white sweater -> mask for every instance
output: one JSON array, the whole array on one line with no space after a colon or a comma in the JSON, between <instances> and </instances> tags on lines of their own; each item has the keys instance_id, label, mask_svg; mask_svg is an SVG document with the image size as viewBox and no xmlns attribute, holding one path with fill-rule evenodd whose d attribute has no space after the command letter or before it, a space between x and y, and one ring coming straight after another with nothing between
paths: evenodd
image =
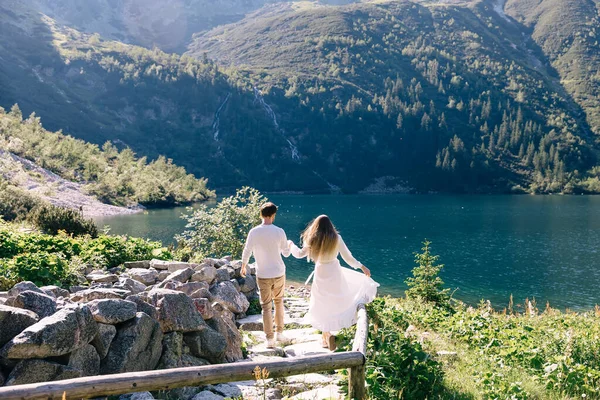
<instances>
[{"instance_id":1,"label":"white sweater","mask_svg":"<svg viewBox=\"0 0 600 400\"><path fill-rule=\"evenodd\" d=\"M281 255L288 257L290 254L290 250L284 230L272 224L268 225L262 224L252 229L248 235L242 256L242 261L246 265L249 261L252 254L256 262L256 277L266 279L279 277L285 275L285 265L282 259Z\"/></svg>"}]
</instances>

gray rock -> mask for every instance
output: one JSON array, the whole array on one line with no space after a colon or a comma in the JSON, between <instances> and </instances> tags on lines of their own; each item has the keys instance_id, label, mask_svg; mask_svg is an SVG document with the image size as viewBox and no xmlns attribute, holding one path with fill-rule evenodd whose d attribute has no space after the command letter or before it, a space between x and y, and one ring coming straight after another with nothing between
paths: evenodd
<instances>
[{"instance_id":1,"label":"gray rock","mask_svg":"<svg viewBox=\"0 0 600 400\"><path fill-rule=\"evenodd\" d=\"M188 354L183 354L180 361L180 366L183 367L190 367L199 366L210 365L210 362L204 359L196 357L192 355Z\"/></svg>"},{"instance_id":2,"label":"gray rock","mask_svg":"<svg viewBox=\"0 0 600 400\"><path fill-rule=\"evenodd\" d=\"M0 373L0 387L4 385L5 381L5 378L1 370Z\"/></svg>"},{"instance_id":3,"label":"gray rock","mask_svg":"<svg viewBox=\"0 0 600 400\"><path fill-rule=\"evenodd\" d=\"M156 400L150 392L137 392L135 393L125 394L120 396L118 400Z\"/></svg>"},{"instance_id":4,"label":"gray rock","mask_svg":"<svg viewBox=\"0 0 600 400\"><path fill-rule=\"evenodd\" d=\"M159 260L154 259L149 262L149 266L158 270L168 270L169 261Z\"/></svg>"},{"instance_id":5,"label":"gray rock","mask_svg":"<svg viewBox=\"0 0 600 400\"><path fill-rule=\"evenodd\" d=\"M202 289L208 290L209 289L209 285L207 283L203 282L188 282L190 283L185 283L174 289L180 291L191 297L193 293L198 291Z\"/></svg>"},{"instance_id":6,"label":"gray rock","mask_svg":"<svg viewBox=\"0 0 600 400\"><path fill-rule=\"evenodd\" d=\"M194 270L191 268L187 268L183 269L180 269L173 272L164 280L168 280L177 281L183 283L187 282L192 276L194 274Z\"/></svg>"},{"instance_id":7,"label":"gray rock","mask_svg":"<svg viewBox=\"0 0 600 400\"><path fill-rule=\"evenodd\" d=\"M45 318L30 326L6 344L0 351L0 356L8 358L24 359L52 357L67 354L89 343L98 333L98 327L93 318L92 314L87 306L70 306L62 309L51 316Z\"/></svg>"},{"instance_id":8,"label":"gray rock","mask_svg":"<svg viewBox=\"0 0 600 400\"><path fill-rule=\"evenodd\" d=\"M54 285L47 285L49 286L44 286L40 288L43 292L47 294L56 298L63 297L68 297L70 293L68 290L59 287Z\"/></svg>"},{"instance_id":9,"label":"gray rock","mask_svg":"<svg viewBox=\"0 0 600 400\"><path fill-rule=\"evenodd\" d=\"M91 343L95 348L101 360L105 358L109 350L111 344L115 336L116 336L117 330L115 326L106 324L98 323L98 333Z\"/></svg>"},{"instance_id":10,"label":"gray rock","mask_svg":"<svg viewBox=\"0 0 600 400\"><path fill-rule=\"evenodd\" d=\"M159 270L158 281L163 281L172 273L167 270L161 270L160 272Z\"/></svg>"},{"instance_id":11,"label":"gray rock","mask_svg":"<svg viewBox=\"0 0 600 400\"><path fill-rule=\"evenodd\" d=\"M181 292L165 289L160 289L154 288L148 294L148 298L150 303L155 306L158 312L158 318L163 332L179 331L184 332L199 331L206 327L204 320L194 304L191 298Z\"/></svg>"},{"instance_id":12,"label":"gray rock","mask_svg":"<svg viewBox=\"0 0 600 400\"><path fill-rule=\"evenodd\" d=\"M132 295L127 297L126 300L134 302L137 306L137 312L141 312L145 313L151 317L152 319L157 320L158 318L158 314L156 308L144 300L145 296L139 295Z\"/></svg>"},{"instance_id":13,"label":"gray rock","mask_svg":"<svg viewBox=\"0 0 600 400\"><path fill-rule=\"evenodd\" d=\"M215 385L210 385L209 388L212 391L225 397L232 398L238 398L242 396L242 392L241 389L234 385L226 383Z\"/></svg>"},{"instance_id":14,"label":"gray rock","mask_svg":"<svg viewBox=\"0 0 600 400\"><path fill-rule=\"evenodd\" d=\"M126 262L123 264L125 268L131 269L132 268L146 268L146 269L150 267L150 261L148 260L145 260L141 261L134 261Z\"/></svg>"},{"instance_id":15,"label":"gray rock","mask_svg":"<svg viewBox=\"0 0 600 400\"><path fill-rule=\"evenodd\" d=\"M247 277L242 278L238 278L238 282L240 286L240 290L244 293L250 293L256 290L257 288L257 283L255 277L249 274L245 276Z\"/></svg>"},{"instance_id":16,"label":"gray rock","mask_svg":"<svg viewBox=\"0 0 600 400\"><path fill-rule=\"evenodd\" d=\"M231 279L230 281L233 285L236 291L241 292L241 290L239 282L235 279Z\"/></svg>"},{"instance_id":17,"label":"gray rock","mask_svg":"<svg viewBox=\"0 0 600 400\"><path fill-rule=\"evenodd\" d=\"M72 352L69 358L68 366L81 372L81 376L93 376L99 374L100 366L100 357L94 346L88 344Z\"/></svg>"},{"instance_id":18,"label":"gray rock","mask_svg":"<svg viewBox=\"0 0 600 400\"><path fill-rule=\"evenodd\" d=\"M230 277L230 273L228 272L226 268L224 268L216 270L215 280L216 282L220 282L229 281Z\"/></svg>"},{"instance_id":19,"label":"gray rock","mask_svg":"<svg viewBox=\"0 0 600 400\"><path fill-rule=\"evenodd\" d=\"M135 317L137 310L137 304L131 301L119 299L104 299L100 300L95 300L88 303L87 304L91 311L94 318L97 322L108 324L119 324Z\"/></svg>"},{"instance_id":20,"label":"gray rock","mask_svg":"<svg viewBox=\"0 0 600 400\"><path fill-rule=\"evenodd\" d=\"M128 274L131 278L140 282L147 286L155 284L158 278L158 272L152 268L148 269L138 268L133 268L128 271Z\"/></svg>"},{"instance_id":21,"label":"gray rock","mask_svg":"<svg viewBox=\"0 0 600 400\"><path fill-rule=\"evenodd\" d=\"M227 342L224 336L215 330L209 327L199 332L188 333L184 335L183 340L188 347L191 354L194 356L205 359L215 364L222 363L226 360Z\"/></svg>"},{"instance_id":22,"label":"gray rock","mask_svg":"<svg viewBox=\"0 0 600 400\"><path fill-rule=\"evenodd\" d=\"M214 311L212 307L212 304L210 300L206 298L193 298L194 305L195 305L197 309L200 313L205 321L211 319L214 315Z\"/></svg>"},{"instance_id":23,"label":"gray rock","mask_svg":"<svg viewBox=\"0 0 600 400\"><path fill-rule=\"evenodd\" d=\"M177 289L183 285L183 283L182 282L166 279L153 287L157 288L173 290L179 290Z\"/></svg>"},{"instance_id":24,"label":"gray rock","mask_svg":"<svg viewBox=\"0 0 600 400\"><path fill-rule=\"evenodd\" d=\"M86 279L92 282L105 283L112 283L117 282L119 278L116 274L107 274L101 273L99 274L97 273L87 274Z\"/></svg>"},{"instance_id":25,"label":"gray rock","mask_svg":"<svg viewBox=\"0 0 600 400\"><path fill-rule=\"evenodd\" d=\"M175 261L150 260L150 266L159 270L167 270L172 272L183 269L190 268L194 268L197 264Z\"/></svg>"},{"instance_id":26,"label":"gray rock","mask_svg":"<svg viewBox=\"0 0 600 400\"><path fill-rule=\"evenodd\" d=\"M69 292L73 294L76 293L83 291L87 289L89 289L89 287L80 285L76 285L69 287Z\"/></svg>"},{"instance_id":27,"label":"gray rock","mask_svg":"<svg viewBox=\"0 0 600 400\"><path fill-rule=\"evenodd\" d=\"M207 265L193 274L190 281L197 282L205 282L209 284L213 282L216 276L217 270L213 265Z\"/></svg>"},{"instance_id":28,"label":"gray rock","mask_svg":"<svg viewBox=\"0 0 600 400\"><path fill-rule=\"evenodd\" d=\"M79 371L70 367L56 363L37 359L31 360L23 360L18 363L7 378L5 385L8 386L50 381L76 378L81 376Z\"/></svg>"},{"instance_id":29,"label":"gray rock","mask_svg":"<svg viewBox=\"0 0 600 400\"><path fill-rule=\"evenodd\" d=\"M18 283L11 288L8 292L8 297L12 297L13 298L17 296L19 294L25 291L33 291L35 292L44 294L44 291L37 287L33 282L29 281L24 281Z\"/></svg>"},{"instance_id":30,"label":"gray rock","mask_svg":"<svg viewBox=\"0 0 600 400\"><path fill-rule=\"evenodd\" d=\"M110 288L95 288L91 289L87 289L76 293L70 298L75 301L80 301L87 302L100 299L122 299L131 293L127 290ZM78 296L81 298L79 300L75 300L74 296Z\"/></svg>"},{"instance_id":31,"label":"gray rock","mask_svg":"<svg viewBox=\"0 0 600 400\"><path fill-rule=\"evenodd\" d=\"M195 299L196 298L204 298L209 299L212 303L212 295L209 290L210 289L204 288L202 288L192 293L190 296L191 297Z\"/></svg>"},{"instance_id":32,"label":"gray rock","mask_svg":"<svg viewBox=\"0 0 600 400\"><path fill-rule=\"evenodd\" d=\"M225 353L225 358L227 362L234 362L242 359L243 355L241 349L242 341L242 337L236 326L233 317L235 316L229 310L219 303L215 303L213 307L215 311L215 316L211 319L207 321L208 325L223 336L226 339L227 345Z\"/></svg>"},{"instance_id":33,"label":"gray rock","mask_svg":"<svg viewBox=\"0 0 600 400\"><path fill-rule=\"evenodd\" d=\"M107 356L102 360L101 367L101 373L106 374L137 371L142 371L154 369L158 363L162 352L162 343L163 335L158 322L153 320L146 313L137 313L135 318L126 322L118 329L117 334L111 345Z\"/></svg>"},{"instance_id":34,"label":"gray rock","mask_svg":"<svg viewBox=\"0 0 600 400\"><path fill-rule=\"evenodd\" d=\"M159 369L165 369L181 367L181 362L183 342L183 334L180 332L171 332L164 335L162 346L162 354L157 367Z\"/></svg>"},{"instance_id":35,"label":"gray rock","mask_svg":"<svg viewBox=\"0 0 600 400\"><path fill-rule=\"evenodd\" d=\"M146 289L146 285L139 281L130 278L124 277L120 277L118 282L113 285L113 288L123 289L129 291L133 294L137 294L142 292Z\"/></svg>"},{"instance_id":36,"label":"gray rock","mask_svg":"<svg viewBox=\"0 0 600 400\"><path fill-rule=\"evenodd\" d=\"M231 281L227 280L228 281L221 282L213 286L210 291L213 296L212 300L221 304L222 304L233 313L242 313L246 312L249 306L249 303L246 297L237 290Z\"/></svg>"},{"instance_id":37,"label":"gray rock","mask_svg":"<svg viewBox=\"0 0 600 400\"><path fill-rule=\"evenodd\" d=\"M224 398L225 397L216 394L208 390L205 390L195 395L191 400L223 400Z\"/></svg>"},{"instance_id":38,"label":"gray rock","mask_svg":"<svg viewBox=\"0 0 600 400\"><path fill-rule=\"evenodd\" d=\"M34 324L40 319L38 317L34 312L18 308L0 305L0 348L7 343L24 330Z\"/></svg>"},{"instance_id":39,"label":"gray rock","mask_svg":"<svg viewBox=\"0 0 600 400\"><path fill-rule=\"evenodd\" d=\"M37 314L40 318L44 318L53 314L56 312L57 306L55 298L43 293L27 290L19 293L13 300L12 304L16 307L29 310Z\"/></svg>"}]
</instances>

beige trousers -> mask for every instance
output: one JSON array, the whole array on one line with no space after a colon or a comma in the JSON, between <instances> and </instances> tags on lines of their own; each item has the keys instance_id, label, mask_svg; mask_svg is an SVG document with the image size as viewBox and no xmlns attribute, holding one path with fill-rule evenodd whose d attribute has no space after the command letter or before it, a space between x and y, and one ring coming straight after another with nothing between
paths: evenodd
<instances>
[{"instance_id":1,"label":"beige trousers","mask_svg":"<svg viewBox=\"0 0 600 400\"><path fill-rule=\"evenodd\" d=\"M285 282L285 276L274 278L257 278L257 283L259 288L260 304L261 302L264 331L268 340L274 337L273 327L272 304L273 302L275 305L275 324L277 332L281 333L284 329L284 309L283 302Z\"/></svg>"}]
</instances>

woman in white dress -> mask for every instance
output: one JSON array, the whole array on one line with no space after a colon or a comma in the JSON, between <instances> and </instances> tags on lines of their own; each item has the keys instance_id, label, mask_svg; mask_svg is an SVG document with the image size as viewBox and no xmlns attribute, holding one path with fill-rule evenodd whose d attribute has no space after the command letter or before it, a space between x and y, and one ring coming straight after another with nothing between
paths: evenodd
<instances>
[{"instance_id":1,"label":"woman in white dress","mask_svg":"<svg viewBox=\"0 0 600 400\"><path fill-rule=\"evenodd\" d=\"M311 222L301 236L303 247L301 250L289 240L291 253L297 258L307 257L308 261L315 261L314 279L312 284L309 310L306 318L310 324L323 332L323 347L327 347L331 350L335 350L335 337L330 333L351 326L356 323L357 306L361 303L369 303L375 298L379 284L370 278L370 270L355 259L350 252L329 218L325 215L321 215ZM362 274L341 266L338 258L338 254L353 268L362 270Z\"/></svg>"}]
</instances>

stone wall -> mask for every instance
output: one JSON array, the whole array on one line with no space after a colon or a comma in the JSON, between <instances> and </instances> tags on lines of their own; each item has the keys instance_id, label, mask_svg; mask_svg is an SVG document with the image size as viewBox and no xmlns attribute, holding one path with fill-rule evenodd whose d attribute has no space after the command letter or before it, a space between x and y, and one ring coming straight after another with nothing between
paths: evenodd
<instances>
[{"instance_id":1,"label":"stone wall","mask_svg":"<svg viewBox=\"0 0 600 400\"><path fill-rule=\"evenodd\" d=\"M128 263L110 271L87 271L87 286L76 286L67 290L54 286L38 287L30 282L22 282L14 286L0 302L0 385L14 385L94 375L201 365L236 361L242 358L242 339L234 320L244 317L251 299L257 296L257 287L253 269L245 279L240 276L241 262L227 258L205 260L200 264L154 260Z\"/></svg>"}]
</instances>

